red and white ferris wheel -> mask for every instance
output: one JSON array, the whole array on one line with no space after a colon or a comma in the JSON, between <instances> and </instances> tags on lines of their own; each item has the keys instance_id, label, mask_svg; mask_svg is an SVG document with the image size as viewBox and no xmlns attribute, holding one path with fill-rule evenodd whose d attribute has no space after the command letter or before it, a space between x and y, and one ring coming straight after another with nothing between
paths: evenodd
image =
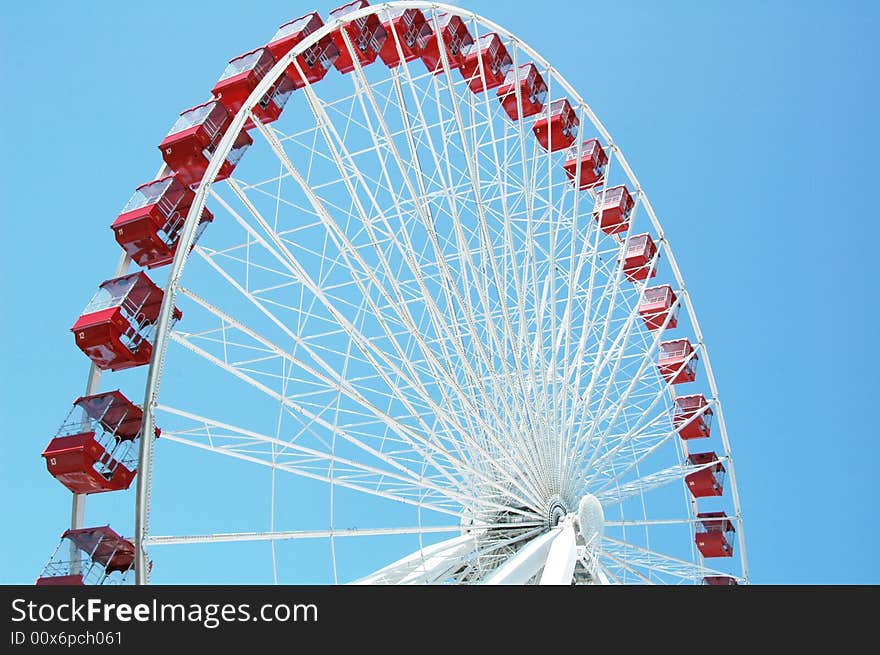
<instances>
[{"instance_id":1,"label":"red and white ferris wheel","mask_svg":"<svg viewBox=\"0 0 880 655\"><path fill-rule=\"evenodd\" d=\"M417 1L370 5L363 0L284 23L266 44L231 59L205 101L183 111L159 146L164 163L153 180L140 184L111 226L122 253L115 275L102 283L71 329L76 344L92 362L86 391L43 453L49 472L73 493L72 523L36 584L183 582L189 562L247 560L244 576L276 582L554 584L740 584L748 581L745 542L730 445L705 343L689 294L659 220L622 152L592 110L551 64L505 28L460 7ZM125 498L135 517L130 538L99 521L83 524L87 498ZM231 567L211 566L215 582L227 581ZM198 511L181 511L195 497Z\"/></svg>"}]
</instances>

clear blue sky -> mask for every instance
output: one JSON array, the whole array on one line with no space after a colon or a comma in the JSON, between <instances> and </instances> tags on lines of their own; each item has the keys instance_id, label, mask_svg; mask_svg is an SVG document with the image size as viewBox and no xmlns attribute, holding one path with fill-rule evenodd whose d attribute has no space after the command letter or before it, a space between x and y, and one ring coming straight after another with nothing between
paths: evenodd
<instances>
[{"instance_id":1,"label":"clear blue sky","mask_svg":"<svg viewBox=\"0 0 880 655\"><path fill-rule=\"evenodd\" d=\"M475 0L460 3L509 28L549 59L595 109L631 162L663 223L691 291L713 361L737 466L754 583L880 583L874 545L878 538L877 486L878 432L872 413L878 399L876 265L879 257L873 199L877 186L880 5L874 2L568 2L540 3ZM300 2L24 2L7 5L0 28L0 77L5 101L0 106L0 217L3 227L0 405L0 514L4 538L0 547L0 583L32 583L69 519L69 495L45 470L40 452L83 387L87 365L67 331L100 280L110 276L119 252L108 228L135 185L150 178L160 164L156 147L180 110L204 98L228 58L266 41L278 24L313 8ZM315 6L325 16L332 3Z\"/></svg>"}]
</instances>

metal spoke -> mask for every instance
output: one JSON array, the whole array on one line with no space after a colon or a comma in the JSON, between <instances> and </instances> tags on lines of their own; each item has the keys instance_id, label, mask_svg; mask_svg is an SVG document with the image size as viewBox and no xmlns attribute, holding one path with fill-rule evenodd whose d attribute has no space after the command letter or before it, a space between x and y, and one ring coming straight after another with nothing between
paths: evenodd
<instances>
[{"instance_id":1,"label":"metal spoke","mask_svg":"<svg viewBox=\"0 0 880 655\"><path fill-rule=\"evenodd\" d=\"M400 528L347 528L270 532L248 532L198 535L160 536L153 536L148 539L149 545L174 545L212 543L258 541L273 541L332 538L363 537L415 534L437 534L459 532L461 526L412 526ZM510 528L508 525L487 525L479 526L485 529Z\"/></svg>"}]
</instances>

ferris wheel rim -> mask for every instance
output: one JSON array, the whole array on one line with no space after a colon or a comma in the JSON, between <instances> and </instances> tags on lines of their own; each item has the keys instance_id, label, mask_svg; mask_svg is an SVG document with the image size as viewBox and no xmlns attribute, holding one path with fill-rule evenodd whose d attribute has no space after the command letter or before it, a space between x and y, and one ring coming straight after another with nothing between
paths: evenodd
<instances>
[{"instance_id":1,"label":"ferris wheel rim","mask_svg":"<svg viewBox=\"0 0 880 655\"><path fill-rule=\"evenodd\" d=\"M195 236L197 223L220 169L251 114L251 110L300 54L346 22L376 13L404 8L449 12L480 24L504 37L544 69L557 85L566 92L573 106L584 113L614 153L658 237L658 246L668 259L677 288L681 290L681 302L685 306L704 365L707 382L713 397L713 407L724 447L734 511L732 519L736 522L742 580L749 581L742 516L731 451L717 387L706 347L693 304L668 240L646 194L621 150L591 108L558 70L529 45L499 24L461 7L435 2L408 1L404 2L387 2L362 8L331 20L310 34L279 60L259 83L230 122L229 127L219 143L198 186L194 200L187 215L166 285L145 387L143 435L152 435L154 416L171 330L171 318L175 300ZM148 523L149 519L152 465L152 436L142 440L138 467L135 536L137 557L135 569L136 583L148 583L147 566L144 546L149 536ZM264 129L258 121L253 121L258 129ZM306 87L314 86L306 80Z\"/></svg>"}]
</instances>

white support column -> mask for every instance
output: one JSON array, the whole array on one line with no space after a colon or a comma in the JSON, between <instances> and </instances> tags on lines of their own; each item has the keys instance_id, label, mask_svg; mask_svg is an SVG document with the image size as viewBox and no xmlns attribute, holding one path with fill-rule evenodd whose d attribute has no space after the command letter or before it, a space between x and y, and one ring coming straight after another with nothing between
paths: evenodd
<instances>
[{"instance_id":1,"label":"white support column","mask_svg":"<svg viewBox=\"0 0 880 655\"><path fill-rule=\"evenodd\" d=\"M72 494L71 529L78 529L83 527L84 523L86 494ZM84 396L92 395L98 392L102 371L92 362L89 372ZM69 574L74 575L81 573L80 562L76 546L71 541L70 550L70 561ZM119 277L126 274L132 261L127 253L123 252L118 262L114 277Z\"/></svg>"},{"instance_id":2,"label":"white support column","mask_svg":"<svg viewBox=\"0 0 880 655\"><path fill-rule=\"evenodd\" d=\"M562 527L557 527L537 537L528 543L508 561L500 567L485 580L484 584L491 585L509 585L524 584L536 574L545 563L552 544L561 531Z\"/></svg>"},{"instance_id":3,"label":"white support column","mask_svg":"<svg viewBox=\"0 0 880 655\"><path fill-rule=\"evenodd\" d=\"M551 544L539 583L541 585L571 585L577 558L576 534L574 528L573 516L569 515L563 521L557 535Z\"/></svg>"},{"instance_id":4,"label":"white support column","mask_svg":"<svg viewBox=\"0 0 880 655\"><path fill-rule=\"evenodd\" d=\"M594 579L594 584L603 585L611 585L612 583L609 579L603 566L599 564L596 569L596 573Z\"/></svg>"},{"instance_id":5,"label":"white support column","mask_svg":"<svg viewBox=\"0 0 880 655\"><path fill-rule=\"evenodd\" d=\"M420 584L433 582L436 577L464 560L469 553L476 549L475 535L467 534L440 542L414 552L374 573L352 583L357 585L380 584Z\"/></svg>"}]
</instances>

